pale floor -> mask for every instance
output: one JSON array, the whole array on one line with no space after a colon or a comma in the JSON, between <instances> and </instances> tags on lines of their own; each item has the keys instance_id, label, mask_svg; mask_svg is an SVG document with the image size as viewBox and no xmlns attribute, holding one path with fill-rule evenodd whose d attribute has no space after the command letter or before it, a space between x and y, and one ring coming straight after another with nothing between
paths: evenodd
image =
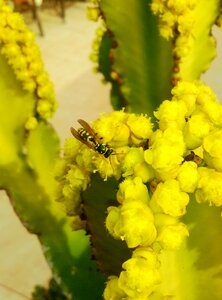
<instances>
[{"instance_id":1,"label":"pale floor","mask_svg":"<svg viewBox=\"0 0 222 300\"><path fill-rule=\"evenodd\" d=\"M36 23L31 22L27 19L30 26L37 35L37 41L40 46L47 71L48 71L55 86L56 93L59 104L59 108L52 121L61 138L63 144L65 138L70 137L69 127L73 125L77 126L76 119L81 118L88 120L92 120L98 117L100 112L107 112L111 111L111 107L109 103L109 87L102 84L99 76L94 74L92 70L93 65L88 58L92 41L97 24L86 19L86 3L82 2L74 2L74 4L66 9L66 20L64 24L60 17L56 15L55 11L45 10L40 13L45 33L45 37L38 36L38 28ZM18 291L27 296L31 293L32 289L35 284L46 284L50 275L50 271L41 252L40 246L35 236L28 233L15 214L4 192L0 192L0 300L16 300L29 299L15 292ZM15 291L6 289L2 285L9 287L15 290Z\"/></svg>"},{"instance_id":2,"label":"pale floor","mask_svg":"<svg viewBox=\"0 0 222 300\"><path fill-rule=\"evenodd\" d=\"M40 14L44 28L45 34L45 38L36 37L42 51L43 58L46 67L55 85L56 93L59 103L59 109L52 121L61 138L62 142L70 135L69 126L76 125L76 120L79 118L90 120L97 118L100 112L107 112L112 111L109 102L109 87L101 84L100 77L92 73L92 64L88 58L90 51L90 47L97 25L87 20L85 16L85 10L86 4L83 2L76 2L71 6L66 9L66 21L64 24L54 11L46 10ZM23 295L29 296L35 284L45 284L50 276L50 271L41 252L40 246L35 236L28 233L20 223L11 206L4 192L0 192L0 293L0 300L18 300L29 299ZM219 56L219 60L213 62L211 70L203 78L214 90L217 94L218 98L222 99L222 91L221 76L217 76L222 65L222 47L220 41L218 50ZM38 29L36 23L28 21L31 27L38 36ZM6 289L1 285L6 285L16 291ZM222 34L216 31L217 36ZM21 292L23 296L16 293Z\"/></svg>"}]
</instances>

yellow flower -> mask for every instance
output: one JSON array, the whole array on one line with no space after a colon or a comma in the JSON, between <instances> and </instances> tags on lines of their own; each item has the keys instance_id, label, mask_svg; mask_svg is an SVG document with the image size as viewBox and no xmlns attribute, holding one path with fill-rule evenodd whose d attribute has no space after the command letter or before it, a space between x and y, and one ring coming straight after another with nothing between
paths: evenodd
<instances>
[{"instance_id":1,"label":"yellow flower","mask_svg":"<svg viewBox=\"0 0 222 300\"><path fill-rule=\"evenodd\" d=\"M29 119L28 117L27 123L26 121L25 127L28 131L29 130L35 129L38 123L37 119L34 117L30 117Z\"/></svg>"},{"instance_id":2,"label":"yellow flower","mask_svg":"<svg viewBox=\"0 0 222 300\"><path fill-rule=\"evenodd\" d=\"M148 118L144 115L128 114L128 119L127 117L126 125L130 128L131 134L131 139L134 145L135 144L139 144L142 142L141 141L149 139L152 133L152 129L153 125L150 120L150 118Z\"/></svg>"},{"instance_id":3,"label":"yellow flower","mask_svg":"<svg viewBox=\"0 0 222 300\"><path fill-rule=\"evenodd\" d=\"M87 7L87 15L88 19L89 19L96 22L97 21L98 21L100 15L100 11L98 7Z\"/></svg>"},{"instance_id":4,"label":"yellow flower","mask_svg":"<svg viewBox=\"0 0 222 300\"><path fill-rule=\"evenodd\" d=\"M122 266L125 270L121 272L118 282L120 287L127 295L133 299L148 299L148 296L155 290L156 286L160 281L159 263L156 254L149 248L142 248L142 252L140 247L134 251L132 258L124 262Z\"/></svg>"},{"instance_id":5,"label":"yellow flower","mask_svg":"<svg viewBox=\"0 0 222 300\"><path fill-rule=\"evenodd\" d=\"M173 88L171 92L173 96L172 100L175 101L182 101L185 103L187 110L187 114L188 116L192 114L196 108L196 103L198 91L198 88L196 84L189 82L183 82L184 81L181 82Z\"/></svg>"},{"instance_id":6,"label":"yellow flower","mask_svg":"<svg viewBox=\"0 0 222 300\"><path fill-rule=\"evenodd\" d=\"M120 289L118 282L118 277L116 276L110 276L108 281L107 281L105 290L103 295L105 300L118 300L125 299L123 298L127 295Z\"/></svg>"},{"instance_id":7,"label":"yellow flower","mask_svg":"<svg viewBox=\"0 0 222 300\"><path fill-rule=\"evenodd\" d=\"M123 173L122 176L125 177L130 176L141 177L143 181L143 182L147 182L154 176L152 168L145 162L144 157L144 153L142 148L139 148L131 147L125 157L122 163L121 169Z\"/></svg>"},{"instance_id":8,"label":"yellow flower","mask_svg":"<svg viewBox=\"0 0 222 300\"><path fill-rule=\"evenodd\" d=\"M214 168L218 171L222 171L222 129L215 129L206 136L203 141L204 157L205 160L210 167Z\"/></svg>"},{"instance_id":9,"label":"yellow flower","mask_svg":"<svg viewBox=\"0 0 222 300\"><path fill-rule=\"evenodd\" d=\"M160 31L162 35L166 38L172 37L176 34L178 29L182 33L187 35L191 35L192 30L192 26L186 24L188 23L180 20L183 18L190 21L188 22L192 24L195 20L192 13L194 8L197 3L197 0L189 0L191 1L183 0L170 0L166 1L156 0L152 0L151 8L154 14L159 15L160 21ZM177 26L177 31L175 29ZM170 33L171 30L172 36ZM168 35L167 33L168 30Z\"/></svg>"},{"instance_id":10,"label":"yellow flower","mask_svg":"<svg viewBox=\"0 0 222 300\"><path fill-rule=\"evenodd\" d=\"M81 142L74 138L67 138L65 142L63 152L64 152L64 156L66 160L74 161L74 160L76 156L79 152L82 145Z\"/></svg>"},{"instance_id":11,"label":"yellow flower","mask_svg":"<svg viewBox=\"0 0 222 300\"><path fill-rule=\"evenodd\" d=\"M182 130L185 124L185 116L187 112L186 106L184 102L182 101L174 101L164 100L155 113L154 111L154 115L159 121L159 128L164 131L166 129L170 127L174 127Z\"/></svg>"},{"instance_id":12,"label":"yellow flower","mask_svg":"<svg viewBox=\"0 0 222 300\"><path fill-rule=\"evenodd\" d=\"M203 167L198 168L198 170L200 177L198 184L198 187L195 194L196 199L198 203L208 202L210 205L214 204L216 206L221 206L222 204L222 173L220 172L215 171L215 170Z\"/></svg>"},{"instance_id":13,"label":"yellow flower","mask_svg":"<svg viewBox=\"0 0 222 300\"><path fill-rule=\"evenodd\" d=\"M124 146L128 144L129 137L130 135L130 131L126 124L125 123L127 118L127 114L123 111L114 111L108 115L104 114L101 115L100 119L97 119L93 124L93 128L98 135L104 143L108 143L112 146L119 147Z\"/></svg>"},{"instance_id":14,"label":"yellow flower","mask_svg":"<svg viewBox=\"0 0 222 300\"><path fill-rule=\"evenodd\" d=\"M186 212L186 207L189 201L189 197L187 193L181 191L178 180L172 179L171 179L159 184L158 183L156 190L155 190L151 199L151 202L157 203L164 213L175 217L179 217L185 214Z\"/></svg>"},{"instance_id":15,"label":"yellow flower","mask_svg":"<svg viewBox=\"0 0 222 300\"><path fill-rule=\"evenodd\" d=\"M199 175L197 169L197 165L195 162L191 161L185 161L178 170L177 179L179 183L181 190L188 193L193 193L195 190L197 186L199 178Z\"/></svg>"},{"instance_id":16,"label":"yellow flower","mask_svg":"<svg viewBox=\"0 0 222 300\"><path fill-rule=\"evenodd\" d=\"M146 162L152 166L156 172L158 177L163 180L165 180L176 177L179 166L183 160L183 156L185 149L185 144L183 138L182 132L175 128L169 128L162 132L159 130L156 131L151 139L151 144L149 149L145 150L144 154L144 158Z\"/></svg>"},{"instance_id":17,"label":"yellow flower","mask_svg":"<svg viewBox=\"0 0 222 300\"><path fill-rule=\"evenodd\" d=\"M73 188L69 183L65 184L62 190L62 193L64 197L64 200L63 200L65 207L67 215L71 216L76 215L79 213L80 213L80 206L81 200L80 193L80 189L76 188Z\"/></svg>"},{"instance_id":18,"label":"yellow flower","mask_svg":"<svg viewBox=\"0 0 222 300\"><path fill-rule=\"evenodd\" d=\"M206 114L212 123L216 126L222 126L222 107L220 103L218 102L210 102L208 103L207 103L202 107L201 108Z\"/></svg>"},{"instance_id":19,"label":"yellow flower","mask_svg":"<svg viewBox=\"0 0 222 300\"><path fill-rule=\"evenodd\" d=\"M187 227L184 223L175 223L177 224L166 225L168 226L163 226L163 227L160 231L157 238L157 242L158 240L163 248L164 249L171 250L175 250L179 249L182 243L187 236L189 236L189 233Z\"/></svg>"},{"instance_id":20,"label":"yellow flower","mask_svg":"<svg viewBox=\"0 0 222 300\"><path fill-rule=\"evenodd\" d=\"M153 214L150 208L146 204L142 202L133 201L129 201L118 207L108 207L108 215L106 221L106 226L111 235L118 239L125 240L129 248L133 248L139 246L147 246L151 245L154 241L156 237L156 229L154 223L154 219Z\"/></svg>"},{"instance_id":21,"label":"yellow flower","mask_svg":"<svg viewBox=\"0 0 222 300\"><path fill-rule=\"evenodd\" d=\"M84 190L86 189L89 182L89 180L88 176L86 176L87 173L83 170L78 167L79 166L74 165L73 164L66 175L66 180L70 183L70 187L79 189Z\"/></svg>"},{"instance_id":22,"label":"yellow flower","mask_svg":"<svg viewBox=\"0 0 222 300\"><path fill-rule=\"evenodd\" d=\"M148 190L145 184L143 184L142 180L140 177L137 177L133 178L129 178L125 179L122 183L120 183L118 192L117 193L117 198L118 202L122 204L123 203L126 201L140 201L146 203L147 205L149 201L149 197Z\"/></svg>"},{"instance_id":23,"label":"yellow flower","mask_svg":"<svg viewBox=\"0 0 222 300\"><path fill-rule=\"evenodd\" d=\"M5 56L9 65L12 67L16 77L22 84L23 89L30 93L33 93L37 98L37 110L33 114L38 114L43 118L50 118L56 107L55 96L52 83L49 81L48 76L44 76L44 80L40 82L38 78L45 74L41 57L40 52L36 44L34 35L26 26L22 17L18 13L14 13L6 4L4 1L0 1L0 34L1 54ZM30 123L25 125L29 127ZM37 120L36 116L32 117Z\"/></svg>"},{"instance_id":24,"label":"yellow flower","mask_svg":"<svg viewBox=\"0 0 222 300\"><path fill-rule=\"evenodd\" d=\"M184 138L188 149L193 149L197 148L202 145L203 139L206 135L207 136L212 127L210 121L203 113L199 112L197 114L193 114L189 119L186 124L184 128Z\"/></svg>"}]
</instances>

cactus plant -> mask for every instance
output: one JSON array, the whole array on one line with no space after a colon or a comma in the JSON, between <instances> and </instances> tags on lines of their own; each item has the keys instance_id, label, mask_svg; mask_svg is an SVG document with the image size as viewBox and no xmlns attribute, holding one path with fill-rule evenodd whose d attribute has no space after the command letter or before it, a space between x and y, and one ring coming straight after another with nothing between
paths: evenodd
<instances>
[{"instance_id":1,"label":"cactus plant","mask_svg":"<svg viewBox=\"0 0 222 300\"><path fill-rule=\"evenodd\" d=\"M27 229L36 234L42 245L43 251L53 271L54 275L59 281L65 292L76 297L89 297L93 290L97 291L102 283L102 275L97 276L96 285L93 279L97 273L94 262L90 262L90 253L88 247L88 240L83 231L75 232L73 231L61 205L54 200L56 185L53 173L54 165L59 156L59 140L55 131L45 119L51 116L56 106L55 97L52 84L49 80L47 74L44 70L39 50L35 43L33 34L28 30L21 16L13 12L4 2L0 0L0 47L1 51L0 60L1 79L0 84L0 106L1 118L0 135L1 139L0 162L0 188L6 190L16 212ZM79 269L79 263L82 271L76 273L74 269ZM81 285L85 282L86 289Z\"/></svg>"},{"instance_id":2,"label":"cactus plant","mask_svg":"<svg viewBox=\"0 0 222 300\"><path fill-rule=\"evenodd\" d=\"M19 216L27 228L38 235L46 256L51 263L55 279L70 299L121 299L160 300L165 299L218 300L222 298L221 249L222 220L220 215L222 203L222 178L221 149L222 107L211 89L199 81L200 76L209 66L216 53L216 43L211 34L212 25L221 23L219 0L206 1L186 0L177 1L145 0L92 0L87 12L90 18L100 22L93 45L92 59L111 87L111 101L115 110L109 114L101 114L100 118L89 124L79 119L80 129L71 128L74 136L65 142L63 158L59 158L58 151L59 147L57 135L45 119L51 115L55 107L53 89L41 65L38 50L30 51L37 56L30 56L29 50L34 41L18 15L12 13L1 0L0 5L0 36L2 81L1 92L1 108L2 116L1 137L3 141L0 158L1 177L0 186L7 191ZM14 115L10 115L9 99L17 109ZM33 297L42 295L42 289L37 289ZM58 202L62 202L66 210L65 214ZM18 52L23 55L18 60Z\"/></svg>"}]
</instances>

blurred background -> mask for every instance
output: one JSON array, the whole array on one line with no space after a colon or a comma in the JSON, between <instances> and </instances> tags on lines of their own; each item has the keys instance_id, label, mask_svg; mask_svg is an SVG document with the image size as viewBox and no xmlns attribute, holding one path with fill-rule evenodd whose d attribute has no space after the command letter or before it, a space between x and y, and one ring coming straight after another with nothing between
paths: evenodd
<instances>
[{"instance_id":1,"label":"blurred background","mask_svg":"<svg viewBox=\"0 0 222 300\"><path fill-rule=\"evenodd\" d=\"M80 118L90 121L98 117L100 112L108 112L112 110L109 100L109 85L102 84L100 76L92 72L93 64L89 59L90 50L97 24L90 21L86 18L87 1L77 1L51 0L45 1L39 7L28 4L25 0L17 0L15 8L22 13L27 24L36 35L37 42L41 50L45 66L54 84L59 106L52 122L61 139L61 148L66 138L71 136L69 126L78 126L76 120ZM15 300L28 299L35 284L46 285L50 276L50 271L41 252L41 249L36 237L26 231L18 219L5 193L0 190L0 300ZM215 28L213 34L217 37L218 49L218 56L212 63L210 70L202 76L202 80L212 88L220 100L222 100L221 70L222 64L222 33Z\"/></svg>"}]
</instances>

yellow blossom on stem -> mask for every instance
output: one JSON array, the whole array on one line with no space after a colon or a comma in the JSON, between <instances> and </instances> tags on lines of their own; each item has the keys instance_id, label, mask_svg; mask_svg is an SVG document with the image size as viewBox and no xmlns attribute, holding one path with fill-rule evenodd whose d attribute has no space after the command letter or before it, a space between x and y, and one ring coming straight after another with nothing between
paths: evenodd
<instances>
[{"instance_id":1,"label":"yellow blossom on stem","mask_svg":"<svg viewBox=\"0 0 222 300\"><path fill-rule=\"evenodd\" d=\"M88 182L88 178L86 176L85 172L77 166L73 165L71 167L66 175L66 179L70 184L71 187L80 189L85 190L87 186Z\"/></svg>"},{"instance_id":2,"label":"yellow blossom on stem","mask_svg":"<svg viewBox=\"0 0 222 300\"><path fill-rule=\"evenodd\" d=\"M174 101L164 100L155 113L154 111L154 115L159 121L159 128L164 131L166 129L170 127L174 127L182 130L185 124L185 116L187 112L186 106L184 102L182 101Z\"/></svg>"},{"instance_id":3,"label":"yellow blossom on stem","mask_svg":"<svg viewBox=\"0 0 222 300\"><path fill-rule=\"evenodd\" d=\"M222 129L216 129L212 131L204 138L203 143L204 154L204 158L208 166L213 168L221 172L222 170Z\"/></svg>"},{"instance_id":4,"label":"yellow blossom on stem","mask_svg":"<svg viewBox=\"0 0 222 300\"><path fill-rule=\"evenodd\" d=\"M65 159L69 161L74 161L74 160L76 156L79 152L82 145L77 139L72 138L68 138L65 142L63 150Z\"/></svg>"},{"instance_id":5,"label":"yellow blossom on stem","mask_svg":"<svg viewBox=\"0 0 222 300\"><path fill-rule=\"evenodd\" d=\"M148 299L148 297L155 289L157 285L160 281L159 262L156 253L151 250L153 249L147 248L139 248L134 251L132 258L126 261L122 266L124 270L121 273L118 282L120 287L127 295L133 299Z\"/></svg>"},{"instance_id":6,"label":"yellow blossom on stem","mask_svg":"<svg viewBox=\"0 0 222 300\"><path fill-rule=\"evenodd\" d=\"M0 34L1 54L4 56L14 72L16 77L22 84L23 89L30 93L33 93L36 97L37 102L36 106L37 110L33 113L38 115L42 118L47 118L51 117L56 107L55 95L52 83L50 81L44 70L40 52L35 42L35 38L33 33L29 31L21 15L12 11L12 10L4 1L0 1ZM33 124L26 124L26 130L33 129ZM45 80L39 81L38 79L43 76ZM32 117L37 120L36 116Z\"/></svg>"},{"instance_id":7,"label":"yellow blossom on stem","mask_svg":"<svg viewBox=\"0 0 222 300\"><path fill-rule=\"evenodd\" d=\"M102 141L116 147L119 147L124 146L128 144L129 137L130 135L130 131L126 124L127 114L123 111L115 111L108 115L104 114L101 115L100 119L96 120L93 124L93 128L100 138L102 138Z\"/></svg>"},{"instance_id":8,"label":"yellow blossom on stem","mask_svg":"<svg viewBox=\"0 0 222 300\"><path fill-rule=\"evenodd\" d=\"M144 185L140 177L137 177L133 178L129 177L122 182L120 183L118 192L117 193L117 198L118 202L122 204L122 203L130 201L141 201L147 204L148 204L149 200L149 195L148 190L145 184Z\"/></svg>"},{"instance_id":9,"label":"yellow blossom on stem","mask_svg":"<svg viewBox=\"0 0 222 300\"><path fill-rule=\"evenodd\" d=\"M26 121L25 128L28 130L32 130L32 129L36 128L36 127L38 123L37 119L34 117L30 117L29 119L28 117L27 123Z\"/></svg>"},{"instance_id":10,"label":"yellow blossom on stem","mask_svg":"<svg viewBox=\"0 0 222 300\"><path fill-rule=\"evenodd\" d=\"M146 115L143 115L129 114L127 119L126 124L130 129L131 135L131 139L134 145L135 144L139 144L142 142L141 141L149 139L152 133L152 129L153 125L149 117L148 119Z\"/></svg>"},{"instance_id":11,"label":"yellow blossom on stem","mask_svg":"<svg viewBox=\"0 0 222 300\"><path fill-rule=\"evenodd\" d=\"M179 223L168 225L163 226L163 227L160 231L157 238L157 241L159 241L163 249L172 250L174 250L179 249L182 243L187 236L189 236L189 233L186 225L185 224L180 222L181 223Z\"/></svg>"},{"instance_id":12,"label":"yellow blossom on stem","mask_svg":"<svg viewBox=\"0 0 222 300\"><path fill-rule=\"evenodd\" d=\"M176 179L171 179L159 184L158 184L156 189L153 194L151 200L152 202L157 203L164 213L168 214L175 217L179 217L185 214L186 212L186 207L189 202L189 197L187 193L183 192L180 188L179 183Z\"/></svg>"},{"instance_id":13,"label":"yellow blossom on stem","mask_svg":"<svg viewBox=\"0 0 222 300\"><path fill-rule=\"evenodd\" d=\"M199 203L206 202L208 202L210 205L214 204L216 206L221 206L222 204L222 173L220 172L215 171L214 169L210 169L205 167L201 167L197 169L200 176L197 189L195 195L196 198Z\"/></svg>"},{"instance_id":14,"label":"yellow blossom on stem","mask_svg":"<svg viewBox=\"0 0 222 300\"><path fill-rule=\"evenodd\" d=\"M191 207L198 204L191 202L188 210L189 194L194 193L199 204L205 202L211 205L222 206L222 199L221 144L222 136L219 119L220 111L216 112L218 106L214 94L202 84L180 82L173 90L173 99L164 101L155 114L158 121L159 127L154 130L150 120L147 116L127 113L123 111L118 111L103 115L91 125L94 133L90 133L96 141L91 140L91 145L87 146L91 139L82 142L73 138L68 140L64 148L64 159L67 164L61 163L56 172L56 176L59 180L61 185L58 191L58 198L65 203L67 214L72 215L79 213L84 206L84 193L81 201L81 193L89 187L91 174L97 172L105 181L109 176L116 177L105 183L112 188L113 183L119 184L117 193L113 190L98 201L104 201L106 213L105 226L109 234L115 239L122 241L121 246L130 248L131 258L126 260L118 271L119 276L110 276L104 292L104 299L146 300L155 295L155 290L161 288L160 273L164 276L165 258L170 253L174 257L174 252L186 245L186 238L194 233L191 224L186 222L186 209L189 217ZM104 143L107 149L112 149L111 155L106 157L94 149L97 144ZM91 228L92 218L85 216L84 222ZM81 221L77 218L75 227L79 229ZM92 239L97 238L96 233L92 233ZM97 195L93 199L93 206L97 200ZM207 107L213 108L208 111ZM99 184L104 183L98 180Z\"/></svg>"},{"instance_id":15,"label":"yellow blossom on stem","mask_svg":"<svg viewBox=\"0 0 222 300\"><path fill-rule=\"evenodd\" d=\"M179 166L183 160L183 155L185 151L185 144L183 138L182 132L175 128L171 128L171 127L162 132L158 129L155 133L153 140L151 140L151 144L149 149L145 150L144 155L145 161L153 167L157 174L160 179L165 180L176 177Z\"/></svg>"},{"instance_id":16,"label":"yellow blossom on stem","mask_svg":"<svg viewBox=\"0 0 222 300\"><path fill-rule=\"evenodd\" d=\"M199 175L197 169L197 165L195 162L191 161L185 161L178 170L177 179L179 183L181 190L188 193L193 193L195 190L197 186L199 178Z\"/></svg>"},{"instance_id":17,"label":"yellow blossom on stem","mask_svg":"<svg viewBox=\"0 0 222 300\"><path fill-rule=\"evenodd\" d=\"M71 216L73 215L77 215L80 211L80 202L81 204L80 190L79 188L71 187L73 186L67 183L63 188L62 191L62 195L65 199L65 207L67 215ZM60 200L59 198L58 200Z\"/></svg>"},{"instance_id":18,"label":"yellow blossom on stem","mask_svg":"<svg viewBox=\"0 0 222 300\"><path fill-rule=\"evenodd\" d=\"M125 240L129 248L133 248L139 246L147 246L153 243L156 237L156 229L154 223L154 219L153 214L151 210L148 205L142 202L133 201L125 202L119 207L108 207L108 215L106 221L106 226L111 235L118 239Z\"/></svg>"},{"instance_id":19,"label":"yellow blossom on stem","mask_svg":"<svg viewBox=\"0 0 222 300\"><path fill-rule=\"evenodd\" d=\"M185 103L187 110L187 116L191 115L194 111L196 108L196 104L198 91L198 87L194 84L190 82L183 82L182 80L182 82L174 87L171 92L173 96L172 100L175 101L182 101Z\"/></svg>"},{"instance_id":20,"label":"yellow blossom on stem","mask_svg":"<svg viewBox=\"0 0 222 300\"><path fill-rule=\"evenodd\" d=\"M124 290L120 289L118 282L118 277L116 276L110 276L109 279L106 284L106 288L105 288L103 296L105 300L119 300L124 299L126 295L123 291Z\"/></svg>"},{"instance_id":21,"label":"yellow blossom on stem","mask_svg":"<svg viewBox=\"0 0 222 300\"><path fill-rule=\"evenodd\" d=\"M188 149L193 149L197 148L202 145L203 139L206 135L207 136L211 129L211 124L209 120L203 113L199 112L200 113L194 114L188 119L188 120L184 128L184 138Z\"/></svg>"},{"instance_id":22,"label":"yellow blossom on stem","mask_svg":"<svg viewBox=\"0 0 222 300\"><path fill-rule=\"evenodd\" d=\"M139 148L131 147L126 155L122 164L122 172L123 172L122 176L125 177L130 176L141 177L143 181L143 182L147 182L154 176L152 168L145 162L144 157L144 153L142 148Z\"/></svg>"}]
</instances>

